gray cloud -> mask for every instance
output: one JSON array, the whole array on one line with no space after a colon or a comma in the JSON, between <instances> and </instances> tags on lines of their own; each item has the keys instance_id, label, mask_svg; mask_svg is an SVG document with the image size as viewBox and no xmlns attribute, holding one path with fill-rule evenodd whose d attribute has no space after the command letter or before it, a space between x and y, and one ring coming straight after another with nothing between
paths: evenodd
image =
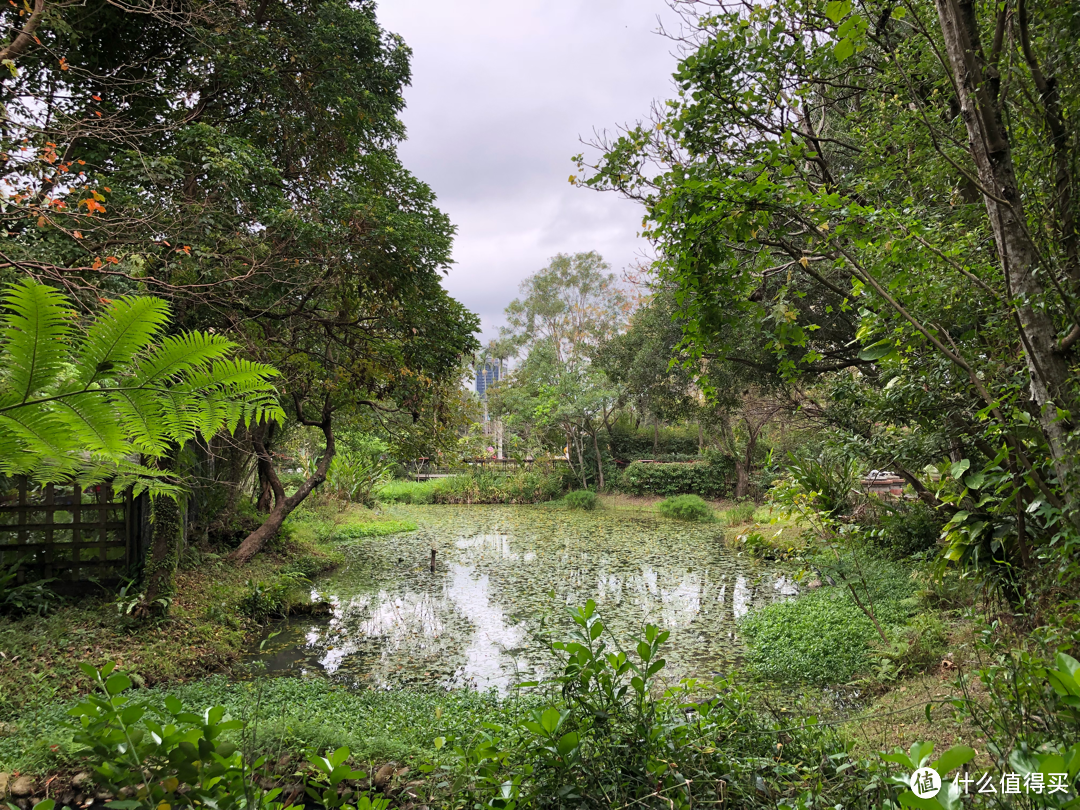
<instances>
[{"instance_id":1,"label":"gray cloud","mask_svg":"<svg viewBox=\"0 0 1080 810\"><path fill-rule=\"evenodd\" d=\"M567 178L575 171L570 156L588 150L579 140L645 117L653 100L671 96L670 76L676 64L673 43L656 34L658 16L670 27L676 21L662 0L382 0L378 18L388 30L401 34L414 51L412 87L406 89L408 141L400 148L404 165L435 189L441 207L458 227L453 268L445 283L449 292L482 316L485 339L496 334L505 305L516 295L521 280L544 265L554 253L598 250L618 272L648 250L648 243L638 237L642 209L612 194L599 194L571 186Z\"/></svg>"}]
</instances>

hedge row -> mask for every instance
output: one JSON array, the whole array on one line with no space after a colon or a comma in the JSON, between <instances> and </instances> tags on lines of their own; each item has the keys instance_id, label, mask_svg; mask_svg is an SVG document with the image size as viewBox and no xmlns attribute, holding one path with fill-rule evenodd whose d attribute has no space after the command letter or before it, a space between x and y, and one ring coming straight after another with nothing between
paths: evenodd
<instances>
[{"instance_id":1,"label":"hedge row","mask_svg":"<svg viewBox=\"0 0 1080 810\"><path fill-rule=\"evenodd\" d=\"M698 440L696 435L679 435L668 429L662 429L659 434L659 440L655 446L653 432L651 428L631 432L617 425L609 437L611 452L616 459L636 459L675 455L692 456L698 454Z\"/></svg>"},{"instance_id":2,"label":"hedge row","mask_svg":"<svg viewBox=\"0 0 1080 810\"><path fill-rule=\"evenodd\" d=\"M705 462L685 463L651 463L633 462L623 471L618 480L617 487L624 492L637 495L653 494L667 496L683 494L695 494L705 497L719 497L730 493L733 483L730 466L726 464Z\"/></svg>"}]
</instances>

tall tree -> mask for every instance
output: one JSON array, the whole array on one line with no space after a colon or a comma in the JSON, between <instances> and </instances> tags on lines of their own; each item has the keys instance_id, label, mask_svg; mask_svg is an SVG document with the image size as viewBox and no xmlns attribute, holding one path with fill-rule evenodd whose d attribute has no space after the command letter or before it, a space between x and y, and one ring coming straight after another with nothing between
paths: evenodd
<instances>
[{"instance_id":1,"label":"tall tree","mask_svg":"<svg viewBox=\"0 0 1080 810\"><path fill-rule=\"evenodd\" d=\"M534 438L555 428L585 486L589 482L588 466L593 469L593 481L602 488L605 484L602 457L598 435L614 409L619 396L594 360L600 347L624 327L631 304L600 254L590 252L555 256L548 266L526 279L521 286L523 296L506 307L508 325L501 332L500 346L524 355L524 361L501 388L493 404L500 414L517 414L507 422L510 428L525 427Z\"/></svg>"},{"instance_id":2,"label":"tall tree","mask_svg":"<svg viewBox=\"0 0 1080 810\"><path fill-rule=\"evenodd\" d=\"M447 296L439 282L448 265L453 227L435 205L433 193L400 165L395 148L405 132L398 117L409 76L409 49L378 25L374 2L333 1L125 5L95 0L83 5L58 5L25 24L14 9L0 12L9 31L34 23L30 40L10 40L16 62L0 88L7 115L0 136L0 166L11 192L0 221L8 237L0 251L0 269L62 284L88 308L100 297L149 291L171 298L181 327L214 329L235 339L249 357L274 364L283 374L282 391L294 419L324 432L326 451L313 476L288 498L276 488L267 437L258 431L251 436L265 483L278 494L268 520L235 555L240 562L254 554L294 507L323 481L334 453L334 415L357 407L410 412L475 348L476 317Z\"/></svg>"},{"instance_id":3,"label":"tall tree","mask_svg":"<svg viewBox=\"0 0 1080 810\"><path fill-rule=\"evenodd\" d=\"M886 427L937 433L924 449L943 445L987 471L1010 470L993 499L978 493L986 481L955 468L957 514L951 555L959 558L980 547L1021 567L1032 534L1047 540L1054 534L1055 511L1080 502L1078 351L1075 173L1078 151L1078 19L1068 5L1055 2L952 0L864 3L783 1L767 5L739 2L717 4L708 15L691 18L699 37L675 74L680 96L658 112L657 120L612 140L584 183L620 191L646 204L650 232L662 252L660 275L678 288L690 344L698 354L740 359L724 333L734 322L752 323L779 370L788 377L849 369L833 381L878 392L861 400L890 402L891 422L877 424L865 410L852 437L868 440ZM930 488L918 466L902 470L916 488ZM942 406L948 409L933 425L920 416Z\"/></svg>"}]
</instances>

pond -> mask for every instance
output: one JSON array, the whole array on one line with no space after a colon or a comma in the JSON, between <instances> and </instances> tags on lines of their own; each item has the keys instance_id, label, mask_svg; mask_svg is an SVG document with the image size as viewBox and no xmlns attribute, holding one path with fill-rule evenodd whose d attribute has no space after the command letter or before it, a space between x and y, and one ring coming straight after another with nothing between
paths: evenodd
<instances>
[{"instance_id":1,"label":"pond","mask_svg":"<svg viewBox=\"0 0 1080 810\"><path fill-rule=\"evenodd\" d=\"M316 591L333 604L332 616L295 618L273 629L274 635L254 656L270 673L328 677L353 685L386 688L411 685L508 689L513 683L541 678L553 662L542 634L561 639L570 625L567 609L595 599L600 615L625 647L647 622L672 631L665 653L665 678L708 677L731 670L740 656L735 621L749 609L797 593L797 587L781 568L758 563L725 547L720 526L687 524L631 512L576 512L540 506L395 506L392 515L417 522L417 532L361 541L345 548L346 562L316 585ZM437 550L435 571L430 570L431 548Z\"/></svg>"}]
</instances>

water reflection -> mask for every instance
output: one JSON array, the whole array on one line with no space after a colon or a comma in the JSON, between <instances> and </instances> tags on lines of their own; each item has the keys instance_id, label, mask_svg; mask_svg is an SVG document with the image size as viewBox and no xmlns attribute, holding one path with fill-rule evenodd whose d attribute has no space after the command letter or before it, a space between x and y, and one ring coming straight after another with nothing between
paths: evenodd
<instances>
[{"instance_id":1,"label":"water reflection","mask_svg":"<svg viewBox=\"0 0 1080 810\"><path fill-rule=\"evenodd\" d=\"M386 687L409 683L506 689L516 680L538 678L550 663L545 645L533 640L544 616L548 632L557 635L569 625L563 605L576 606L594 598L604 619L625 645L648 621L671 631L667 677L704 676L728 669L738 655L735 621L753 607L798 592L791 578L733 554L722 542L721 529L684 525L645 517L557 512L535 507L398 507L398 511L421 524L421 531L348 548L348 562L318 587L332 596L334 608L330 619L296 621L276 640L276 649L260 657L271 671L333 676L350 682ZM436 571L428 570L431 547L438 549Z\"/></svg>"}]
</instances>

